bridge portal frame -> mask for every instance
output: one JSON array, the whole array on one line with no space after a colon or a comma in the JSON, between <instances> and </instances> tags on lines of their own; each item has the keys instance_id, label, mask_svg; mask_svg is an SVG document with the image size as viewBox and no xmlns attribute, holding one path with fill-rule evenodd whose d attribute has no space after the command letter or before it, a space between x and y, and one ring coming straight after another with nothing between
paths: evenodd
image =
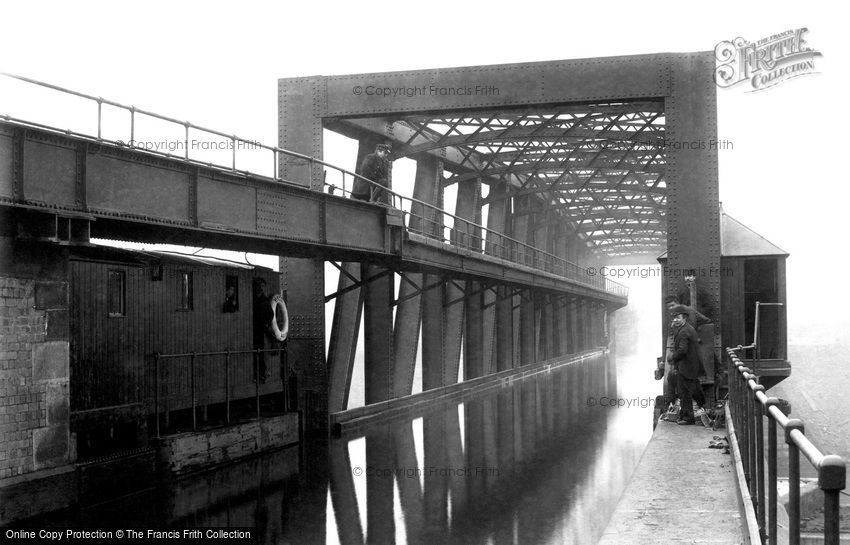
<instances>
[{"instance_id":1,"label":"bridge portal frame","mask_svg":"<svg viewBox=\"0 0 850 545\"><path fill-rule=\"evenodd\" d=\"M711 273L720 267L716 98L713 52L670 53L393 72L287 78L279 79L279 146L312 157L323 158L323 128L340 130L345 120L357 120L359 127L353 134L360 140L361 151L371 148L376 138L393 139L393 118L412 113L464 111L620 100L663 99L666 132L665 151L667 167L667 294L676 294L684 289L684 271L693 271L720 315L720 277ZM308 325L293 338L302 357L310 360L310 379L317 385L327 380L328 369L324 358L323 262L316 260L281 257L282 287L295 296L290 304L296 320ZM280 157L279 172L288 180L301 180L317 191L324 189L324 179L308 162L292 157ZM429 158L461 166L466 159L454 148L426 150L418 160ZM577 241L566 237L564 254L588 257L583 248L576 248ZM569 232L569 225L547 230L560 233ZM470 90L466 92L442 93L431 89ZM492 351L489 335L484 344ZM463 192L459 186L459 204Z\"/></svg>"}]
</instances>

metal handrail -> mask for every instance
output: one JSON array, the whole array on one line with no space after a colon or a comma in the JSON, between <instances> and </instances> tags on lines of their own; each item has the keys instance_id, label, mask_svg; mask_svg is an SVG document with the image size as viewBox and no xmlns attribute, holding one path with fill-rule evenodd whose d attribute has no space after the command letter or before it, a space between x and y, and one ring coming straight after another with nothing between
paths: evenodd
<instances>
[{"instance_id":1,"label":"metal handrail","mask_svg":"<svg viewBox=\"0 0 850 545\"><path fill-rule=\"evenodd\" d=\"M7 115L1 117L6 120L30 125L118 145L128 145L136 150L211 167L216 167L257 176L257 173L237 169L236 153L242 146L270 151L273 156L273 180L277 182L287 182L277 174L281 155L308 162L311 170L317 165L336 171L341 177L341 188L329 182L322 176L324 188L333 195L337 189L350 197L351 191L346 188L346 178L364 181L371 187L373 194L386 194L390 203L407 217L407 229L432 238L442 229L440 240L468 250L493 255L517 264L539 268L547 272L560 275L583 284L625 297L629 295L627 287L600 275L589 274L587 270L565 259L448 212L432 204L400 194L363 176L311 156L250 140L132 106L10 73L0 72L0 75L95 102L97 106L97 137L55 128L18 119ZM184 152L183 157L156 149L136 146L135 121L138 114L181 126L184 130ZM189 133L191 129L230 140L232 152L230 166L195 160L189 157ZM104 139L102 127L102 105L106 105L126 110L130 115L130 136L129 143ZM413 204L423 208L421 216L413 213ZM434 218L426 217L424 209L431 210ZM452 219L453 227L445 225L447 217ZM459 225L466 225L465 233L458 229ZM462 244L467 240L475 240L476 244ZM416 229L414 219L424 226ZM404 203L409 203L409 210L404 210Z\"/></svg>"},{"instance_id":2,"label":"metal handrail","mask_svg":"<svg viewBox=\"0 0 850 545\"><path fill-rule=\"evenodd\" d=\"M242 350L231 350L164 354L157 352L152 355L155 361L155 394L154 411L156 424L155 429L157 439L161 438L160 414L161 382L161 361L167 359L190 358L190 383L192 418L192 427L193 431L197 429L197 410L195 380L195 362L197 357L225 356L224 388L225 392L225 421L229 424L231 420L230 414L230 357L234 355L253 354L256 418L260 418L260 399L259 354L271 352L285 353L286 348L282 348Z\"/></svg>"},{"instance_id":3,"label":"metal handrail","mask_svg":"<svg viewBox=\"0 0 850 545\"><path fill-rule=\"evenodd\" d=\"M838 455L824 455L805 435L804 424L801 420L789 418L780 408L780 399L765 395L763 385L758 383L759 377L740 360L737 351L743 347L725 349L730 358L729 375L730 410L738 437L744 437L741 446L741 459L749 491L755 505L762 542L777 545L777 424L784 432L785 442L788 446L789 468L789 545L800 545L800 452L818 472L818 484L824 495L824 544L829 545L838 545L840 537L839 526L839 495L846 485L846 462ZM768 421L767 478L765 478L764 416ZM768 488L768 499L765 503L765 484Z\"/></svg>"}]
</instances>

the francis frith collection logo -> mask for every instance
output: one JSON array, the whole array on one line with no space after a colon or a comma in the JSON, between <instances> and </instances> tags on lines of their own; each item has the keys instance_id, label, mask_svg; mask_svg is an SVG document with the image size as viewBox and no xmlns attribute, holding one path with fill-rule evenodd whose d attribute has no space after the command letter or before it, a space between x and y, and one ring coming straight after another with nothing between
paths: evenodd
<instances>
[{"instance_id":1,"label":"the francis frith collection logo","mask_svg":"<svg viewBox=\"0 0 850 545\"><path fill-rule=\"evenodd\" d=\"M733 40L720 42L715 48L715 55L718 63L715 72L715 81L720 88L730 88L748 81L753 91L764 90L793 78L816 73L815 58L822 56L820 52L808 47L805 38L808 28L799 28L779 33L755 42L750 42L740 37Z\"/></svg>"}]
</instances>

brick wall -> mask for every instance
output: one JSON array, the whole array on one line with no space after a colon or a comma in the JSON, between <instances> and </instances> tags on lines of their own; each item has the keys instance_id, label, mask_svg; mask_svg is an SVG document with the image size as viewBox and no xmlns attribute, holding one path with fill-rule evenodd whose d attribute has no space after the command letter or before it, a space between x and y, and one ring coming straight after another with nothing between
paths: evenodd
<instances>
[{"instance_id":1,"label":"brick wall","mask_svg":"<svg viewBox=\"0 0 850 545\"><path fill-rule=\"evenodd\" d=\"M5 485L29 478L28 474L38 475L39 470L61 467L71 462L69 395L69 347L67 249L57 245L21 240L15 236L14 219L10 214L0 212L0 493Z\"/></svg>"},{"instance_id":2,"label":"brick wall","mask_svg":"<svg viewBox=\"0 0 850 545\"><path fill-rule=\"evenodd\" d=\"M67 321L67 284L63 282L38 280L0 275L0 479L60 465L69 461L68 395L68 362Z\"/></svg>"},{"instance_id":3,"label":"brick wall","mask_svg":"<svg viewBox=\"0 0 850 545\"><path fill-rule=\"evenodd\" d=\"M32 351L35 344L43 342L46 336L45 325L46 311L33 311L35 281L0 276L0 349L0 479L34 471L33 443L33 430L46 426L46 384L34 385L32 378Z\"/></svg>"}]
</instances>

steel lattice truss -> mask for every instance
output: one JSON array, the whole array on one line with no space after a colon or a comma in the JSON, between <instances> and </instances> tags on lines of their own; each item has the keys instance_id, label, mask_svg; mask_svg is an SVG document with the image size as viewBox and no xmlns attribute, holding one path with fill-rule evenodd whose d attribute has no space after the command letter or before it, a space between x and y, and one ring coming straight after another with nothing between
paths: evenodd
<instances>
[{"instance_id":1,"label":"steel lattice truss","mask_svg":"<svg viewBox=\"0 0 850 545\"><path fill-rule=\"evenodd\" d=\"M404 116L401 120L415 131L403 148L405 156L452 146L463 154L465 163L445 180L446 185L481 178L484 183L506 182L511 189L508 196L537 195L533 214L554 213L569 223L598 255L610 257L661 252L666 248L666 198L663 100L564 105L545 108L534 108Z\"/></svg>"}]
</instances>

